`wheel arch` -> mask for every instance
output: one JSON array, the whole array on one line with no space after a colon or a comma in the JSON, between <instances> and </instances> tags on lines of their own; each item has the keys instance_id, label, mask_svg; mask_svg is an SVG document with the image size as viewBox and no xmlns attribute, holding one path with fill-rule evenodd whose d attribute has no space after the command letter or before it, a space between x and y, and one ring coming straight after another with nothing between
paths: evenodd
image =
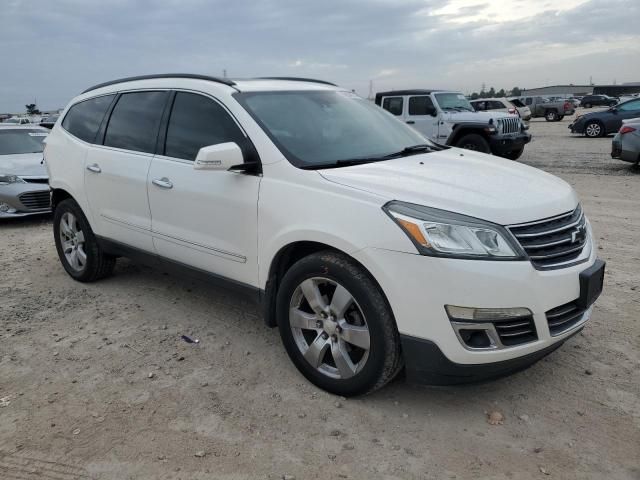
<instances>
[{"instance_id":1,"label":"wheel arch","mask_svg":"<svg viewBox=\"0 0 640 480\"><path fill-rule=\"evenodd\" d=\"M51 198L52 210L62 201L70 198L77 202L73 197L67 190L60 188L53 188L51 194Z\"/></svg>"},{"instance_id":2,"label":"wheel arch","mask_svg":"<svg viewBox=\"0 0 640 480\"><path fill-rule=\"evenodd\" d=\"M368 268L348 253L341 249L323 242L302 240L292 242L282 247L274 256L269 266L267 281L261 297L265 324L270 327L277 327L276 310L276 297L281 280L291 266L301 259L309 255L322 251L330 251L344 255L363 269L370 278L379 289L391 311L393 311L384 291Z\"/></svg>"},{"instance_id":3,"label":"wheel arch","mask_svg":"<svg viewBox=\"0 0 640 480\"><path fill-rule=\"evenodd\" d=\"M451 146L455 146L455 144L462 136L473 133L481 136L489 142L489 138L488 134L483 130L488 126L485 124L459 124L455 125L446 143L446 144Z\"/></svg>"}]
</instances>

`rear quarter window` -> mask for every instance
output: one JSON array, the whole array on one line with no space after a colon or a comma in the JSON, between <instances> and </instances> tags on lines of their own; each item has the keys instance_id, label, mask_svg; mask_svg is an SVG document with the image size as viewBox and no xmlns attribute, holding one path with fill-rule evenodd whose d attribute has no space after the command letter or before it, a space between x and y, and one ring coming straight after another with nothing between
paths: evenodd
<instances>
[{"instance_id":1,"label":"rear quarter window","mask_svg":"<svg viewBox=\"0 0 640 480\"><path fill-rule=\"evenodd\" d=\"M115 95L107 95L83 101L72 106L67 113L62 123L62 127L67 131L76 137L89 143L94 143L96 138L97 133L105 114Z\"/></svg>"},{"instance_id":2,"label":"rear quarter window","mask_svg":"<svg viewBox=\"0 0 640 480\"><path fill-rule=\"evenodd\" d=\"M398 116L402 115L403 111L403 97L387 97L383 99L382 107L394 115Z\"/></svg>"}]
</instances>

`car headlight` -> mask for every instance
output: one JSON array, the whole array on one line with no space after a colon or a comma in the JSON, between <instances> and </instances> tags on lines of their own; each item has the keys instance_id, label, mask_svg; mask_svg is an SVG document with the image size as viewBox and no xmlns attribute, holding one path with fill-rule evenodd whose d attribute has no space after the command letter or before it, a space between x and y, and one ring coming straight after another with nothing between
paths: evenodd
<instances>
[{"instance_id":1,"label":"car headlight","mask_svg":"<svg viewBox=\"0 0 640 480\"><path fill-rule=\"evenodd\" d=\"M383 209L403 230L409 237L422 255L471 259L512 260L523 260L527 257L521 247L506 229L502 226L471 217L443 210L397 201L393 201L386 204Z\"/></svg>"},{"instance_id":2,"label":"car headlight","mask_svg":"<svg viewBox=\"0 0 640 480\"><path fill-rule=\"evenodd\" d=\"M7 185L17 183L26 183L23 179L15 175L8 175L0 174L0 185Z\"/></svg>"}]
</instances>

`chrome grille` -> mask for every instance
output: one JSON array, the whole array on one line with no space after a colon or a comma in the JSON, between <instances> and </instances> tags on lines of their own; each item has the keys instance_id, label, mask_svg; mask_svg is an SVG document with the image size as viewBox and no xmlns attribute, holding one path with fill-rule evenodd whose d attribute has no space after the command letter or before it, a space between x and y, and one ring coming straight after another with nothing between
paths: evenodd
<instances>
[{"instance_id":1,"label":"chrome grille","mask_svg":"<svg viewBox=\"0 0 640 480\"><path fill-rule=\"evenodd\" d=\"M517 319L513 319L500 321L496 321L492 322L503 345L508 346L520 345L521 344L537 340L537 335L533 317L529 316L530 317L521 317Z\"/></svg>"},{"instance_id":2,"label":"chrome grille","mask_svg":"<svg viewBox=\"0 0 640 480\"><path fill-rule=\"evenodd\" d=\"M508 228L518 241L535 267L541 269L558 267L570 263L580 256L587 241L588 233L585 217L579 205L573 212L569 212L559 216L524 224L508 226Z\"/></svg>"},{"instance_id":3,"label":"chrome grille","mask_svg":"<svg viewBox=\"0 0 640 480\"><path fill-rule=\"evenodd\" d=\"M546 316L550 333L553 337L559 335L567 331L582 321L586 310L578 307L575 301L573 301L550 310L546 312Z\"/></svg>"},{"instance_id":4,"label":"chrome grille","mask_svg":"<svg viewBox=\"0 0 640 480\"><path fill-rule=\"evenodd\" d=\"M19 195L18 197L20 201L24 206L28 210L42 210L50 208L50 194L49 190L40 191L28 192Z\"/></svg>"},{"instance_id":5,"label":"chrome grille","mask_svg":"<svg viewBox=\"0 0 640 480\"><path fill-rule=\"evenodd\" d=\"M520 130L520 119L516 117L511 118L504 118L498 119L499 127L499 131L506 134L513 133L518 133Z\"/></svg>"}]
</instances>

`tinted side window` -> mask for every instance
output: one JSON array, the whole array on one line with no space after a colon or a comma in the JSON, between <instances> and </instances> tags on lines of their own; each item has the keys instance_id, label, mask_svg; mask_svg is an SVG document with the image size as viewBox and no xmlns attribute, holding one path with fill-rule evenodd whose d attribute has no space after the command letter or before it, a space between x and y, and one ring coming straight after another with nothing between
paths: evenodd
<instances>
[{"instance_id":1,"label":"tinted side window","mask_svg":"<svg viewBox=\"0 0 640 480\"><path fill-rule=\"evenodd\" d=\"M508 108L500 102L498 101L489 101L488 104L487 109L490 110L498 110Z\"/></svg>"},{"instance_id":2,"label":"tinted side window","mask_svg":"<svg viewBox=\"0 0 640 480\"><path fill-rule=\"evenodd\" d=\"M433 110L433 103L430 97L426 96L416 96L414 97L410 97L409 102L409 115L429 115Z\"/></svg>"},{"instance_id":3,"label":"tinted side window","mask_svg":"<svg viewBox=\"0 0 640 480\"><path fill-rule=\"evenodd\" d=\"M640 100L634 100L636 101L631 101L622 105L618 106L617 108L622 111L633 111L640 110Z\"/></svg>"},{"instance_id":4,"label":"tinted side window","mask_svg":"<svg viewBox=\"0 0 640 480\"><path fill-rule=\"evenodd\" d=\"M124 149L150 153L154 153L160 121L166 98L167 92L137 92L123 94L119 99L112 112L105 135L104 145Z\"/></svg>"},{"instance_id":5,"label":"tinted side window","mask_svg":"<svg viewBox=\"0 0 640 480\"><path fill-rule=\"evenodd\" d=\"M525 99L526 106L527 105L531 105L532 103L532 98L529 97Z\"/></svg>"},{"instance_id":6,"label":"tinted side window","mask_svg":"<svg viewBox=\"0 0 640 480\"><path fill-rule=\"evenodd\" d=\"M83 101L72 106L66 115L62 123L63 128L73 135L87 142L92 143L94 142L98 130L105 114L115 95L107 95Z\"/></svg>"},{"instance_id":7,"label":"tinted side window","mask_svg":"<svg viewBox=\"0 0 640 480\"><path fill-rule=\"evenodd\" d=\"M202 147L229 142L234 142L242 146L245 140L245 136L231 117L217 102L197 94L177 92L168 125L165 147L165 155L171 157L194 160L198 152Z\"/></svg>"},{"instance_id":8,"label":"tinted side window","mask_svg":"<svg viewBox=\"0 0 640 480\"><path fill-rule=\"evenodd\" d=\"M402 115L403 109L403 97L386 97L383 101L382 106L384 109L397 116Z\"/></svg>"}]
</instances>

